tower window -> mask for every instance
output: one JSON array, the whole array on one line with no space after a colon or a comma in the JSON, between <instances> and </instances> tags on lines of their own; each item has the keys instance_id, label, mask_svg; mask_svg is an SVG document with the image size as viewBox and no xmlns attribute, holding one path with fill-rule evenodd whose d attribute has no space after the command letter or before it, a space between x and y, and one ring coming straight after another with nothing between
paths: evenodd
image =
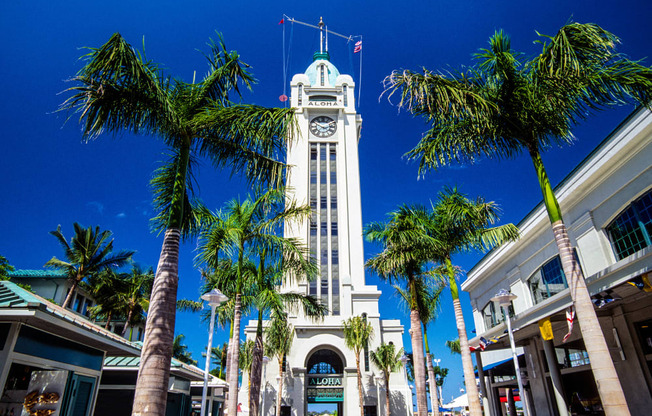
<instances>
[{"instance_id":1,"label":"tower window","mask_svg":"<svg viewBox=\"0 0 652 416\"><path fill-rule=\"evenodd\" d=\"M320 84L321 86L325 86L325 72L326 68L325 65L321 65L320 68Z\"/></svg>"},{"instance_id":2,"label":"tower window","mask_svg":"<svg viewBox=\"0 0 652 416\"><path fill-rule=\"evenodd\" d=\"M311 144L311 147L310 151L311 155L310 159L313 160L317 160L317 148L316 144Z\"/></svg>"},{"instance_id":3,"label":"tower window","mask_svg":"<svg viewBox=\"0 0 652 416\"><path fill-rule=\"evenodd\" d=\"M343 104L345 107L348 106L348 95L347 97L348 91L348 87L345 83L342 88L343 96Z\"/></svg>"},{"instance_id":4,"label":"tower window","mask_svg":"<svg viewBox=\"0 0 652 416\"><path fill-rule=\"evenodd\" d=\"M300 106L302 105L303 91L303 84L298 84L298 105Z\"/></svg>"}]
</instances>

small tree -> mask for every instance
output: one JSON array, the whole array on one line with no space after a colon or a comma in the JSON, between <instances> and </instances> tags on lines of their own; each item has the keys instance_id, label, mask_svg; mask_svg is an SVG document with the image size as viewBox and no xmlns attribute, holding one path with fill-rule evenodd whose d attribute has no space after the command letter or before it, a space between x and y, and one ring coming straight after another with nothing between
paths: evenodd
<instances>
[{"instance_id":1,"label":"small tree","mask_svg":"<svg viewBox=\"0 0 652 416\"><path fill-rule=\"evenodd\" d=\"M370 340L373 336L373 328L364 316L354 316L343 322L343 328L345 345L353 351L356 358L357 378L359 397L359 403L361 414L361 416L364 416L364 409L362 383L362 379L360 367L360 354L363 349L366 348Z\"/></svg>"},{"instance_id":2,"label":"small tree","mask_svg":"<svg viewBox=\"0 0 652 416\"><path fill-rule=\"evenodd\" d=\"M67 308L70 304L78 285L85 279L103 270L117 268L126 264L132 257L134 251L122 251L112 254L113 248L113 240L108 241L111 235L110 230L100 231L100 226L84 228L79 223L74 223L75 234L69 244L61 232L61 226L57 226L57 230L50 232L59 242L64 250L64 260L60 260L55 257L48 261L44 266L65 271L71 284L70 289L61 307Z\"/></svg>"},{"instance_id":3,"label":"small tree","mask_svg":"<svg viewBox=\"0 0 652 416\"><path fill-rule=\"evenodd\" d=\"M265 330L266 340L265 349L271 356L276 357L279 367L279 381L276 406L276 415L280 415L281 408L284 374L284 361L287 355L290 351L294 335L294 330L292 326L287 320L287 315L283 313L273 315L270 324Z\"/></svg>"},{"instance_id":4,"label":"small tree","mask_svg":"<svg viewBox=\"0 0 652 416\"><path fill-rule=\"evenodd\" d=\"M183 334L179 334L174 338L172 351L173 353L173 358L174 358L182 362L187 364L196 365L197 361L192 359L192 355L185 344L183 344L185 337Z\"/></svg>"},{"instance_id":5,"label":"small tree","mask_svg":"<svg viewBox=\"0 0 652 416\"><path fill-rule=\"evenodd\" d=\"M385 409L386 407L385 415L390 416L390 398L389 381L391 373L399 370L401 366L401 358L404 352L403 347L397 352L393 343L388 344L382 343L376 350L370 352L370 359L375 365L383 371L384 382L385 384L386 398Z\"/></svg>"}]
</instances>

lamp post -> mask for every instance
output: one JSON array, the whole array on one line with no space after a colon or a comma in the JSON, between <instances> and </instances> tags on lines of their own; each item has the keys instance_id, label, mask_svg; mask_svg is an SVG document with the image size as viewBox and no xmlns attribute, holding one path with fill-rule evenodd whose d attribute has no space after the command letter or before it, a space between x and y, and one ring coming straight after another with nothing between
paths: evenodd
<instances>
[{"instance_id":1,"label":"lamp post","mask_svg":"<svg viewBox=\"0 0 652 416\"><path fill-rule=\"evenodd\" d=\"M407 376L407 366L408 358L404 353L400 359L404 367L404 376L406 389L408 389L409 388ZM410 405L412 404L412 397L409 391L410 390L406 390L406 399L410 398L409 399ZM408 416L411 414L410 409L411 406L406 406L407 414Z\"/></svg>"},{"instance_id":2,"label":"lamp post","mask_svg":"<svg viewBox=\"0 0 652 416\"><path fill-rule=\"evenodd\" d=\"M261 411L263 416L264 416L265 412L265 408L266 386L266 368L267 364L272 360L268 357L264 355L262 359L263 365L263 387L261 391L262 396L262 400Z\"/></svg>"},{"instance_id":3,"label":"lamp post","mask_svg":"<svg viewBox=\"0 0 652 416\"><path fill-rule=\"evenodd\" d=\"M515 344L514 338L511 326L511 319L508 312L508 308L512 300L518 297L504 289L501 289L494 297L490 299L491 301L498 302L505 317L512 354L519 391L523 407L524 416L529 416L528 408L522 381Z\"/></svg>"},{"instance_id":4,"label":"lamp post","mask_svg":"<svg viewBox=\"0 0 652 416\"><path fill-rule=\"evenodd\" d=\"M435 378L435 388L437 388L439 389L438 404L441 408L441 405L443 405L442 388L442 386L437 384L437 378ZM440 372L441 370L440 364L441 360L442 359L435 359L437 358L433 359L439 370Z\"/></svg>"},{"instance_id":5,"label":"lamp post","mask_svg":"<svg viewBox=\"0 0 652 416\"><path fill-rule=\"evenodd\" d=\"M226 301L228 297L215 288L201 296L201 300L207 301L211 309L211 316L209 334L206 357L204 378L200 416L205 416L208 381L212 344L214 330L215 316L217 306Z\"/></svg>"}]
</instances>

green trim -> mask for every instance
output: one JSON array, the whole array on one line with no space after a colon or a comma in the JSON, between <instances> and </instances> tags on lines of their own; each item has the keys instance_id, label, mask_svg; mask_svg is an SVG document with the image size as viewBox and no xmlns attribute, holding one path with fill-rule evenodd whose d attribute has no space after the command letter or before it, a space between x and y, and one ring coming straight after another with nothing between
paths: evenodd
<instances>
[{"instance_id":1,"label":"green trim","mask_svg":"<svg viewBox=\"0 0 652 416\"><path fill-rule=\"evenodd\" d=\"M543 196L543 201L547 211L551 224L552 224L558 221L562 221L561 211L548 177L538 149L529 149L529 152L532 159Z\"/></svg>"},{"instance_id":2,"label":"green trim","mask_svg":"<svg viewBox=\"0 0 652 416\"><path fill-rule=\"evenodd\" d=\"M324 51L326 52L315 52L313 55L313 62L319 60L325 60L330 61L330 56L328 51Z\"/></svg>"}]
</instances>

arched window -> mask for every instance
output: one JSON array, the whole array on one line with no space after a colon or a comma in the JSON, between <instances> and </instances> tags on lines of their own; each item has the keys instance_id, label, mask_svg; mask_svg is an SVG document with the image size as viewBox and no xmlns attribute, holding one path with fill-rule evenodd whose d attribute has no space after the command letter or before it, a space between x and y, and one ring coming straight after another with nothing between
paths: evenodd
<instances>
[{"instance_id":1,"label":"arched window","mask_svg":"<svg viewBox=\"0 0 652 416\"><path fill-rule=\"evenodd\" d=\"M315 351L310 357L307 364L307 370L308 374L342 374L344 366L341 359L335 352L325 349Z\"/></svg>"},{"instance_id":2,"label":"arched window","mask_svg":"<svg viewBox=\"0 0 652 416\"><path fill-rule=\"evenodd\" d=\"M345 83L342 87L343 100L343 104L345 107L348 106L348 85L346 84Z\"/></svg>"},{"instance_id":3,"label":"arched window","mask_svg":"<svg viewBox=\"0 0 652 416\"><path fill-rule=\"evenodd\" d=\"M545 263L531 275L527 282L530 289L534 303L536 304L562 291L568 287L567 281L563 271L559 256L558 255Z\"/></svg>"},{"instance_id":4,"label":"arched window","mask_svg":"<svg viewBox=\"0 0 652 416\"><path fill-rule=\"evenodd\" d=\"M482 309L482 314L485 327L485 331L496 326L505 321L505 317L499 304L495 302L491 301ZM512 303L508 308L508 312L511 318L514 316L514 309Z\"/></svg>"},{"instance_id":5,"label":"arched window","mask_svg":"<svg viewBox=\"0 0 652 416\"><path fill-rule=\"evenodd\" d=\"M303 84L299 83L298 86L298 105L300 106L302 105L303 93Z\"/></svg>"},{"instance_id":6,"label":"arched window","mask_svg":"<svg viewBox=\"0 0 652 416\"><path fill-rule=\"evenodd\" d=\"M646 247L652 245L652 189L635 201L624 210L606 227L613 249L618 260L622 259Z\"/></svg>"}]
</instances>

